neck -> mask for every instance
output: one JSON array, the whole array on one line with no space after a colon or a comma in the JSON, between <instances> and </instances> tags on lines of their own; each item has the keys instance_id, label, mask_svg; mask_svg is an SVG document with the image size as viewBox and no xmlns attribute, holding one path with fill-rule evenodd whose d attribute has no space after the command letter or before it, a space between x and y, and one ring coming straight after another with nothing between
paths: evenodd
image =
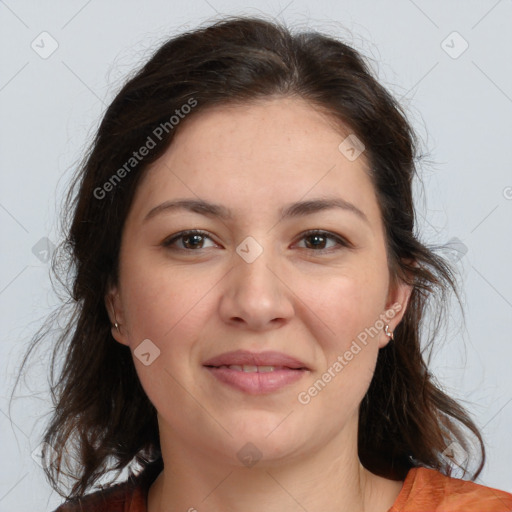
<instances>
[{"instance_id":1,"label":"neck","mask_svg":"<svg viewBox=\"0 0 512 512\"><path fill-rule=\"evenodd\" d=\"M173 440L163 424L160 431L164 469L151 487L148 496L148 512L201 511L219 512L233 511L258 512L263 509L267 512L282 512L302 510L335 510L339 512L386 512L392 506L402 487L402 482L395 482L372 474L360 464L357 454L357 428L341 433L340 439L333 439L332 444L310 453L288 458L286 462L260 461L250 468L207 456L195 446L190 446L182 440Z\"/></svg>"}]
</instances>

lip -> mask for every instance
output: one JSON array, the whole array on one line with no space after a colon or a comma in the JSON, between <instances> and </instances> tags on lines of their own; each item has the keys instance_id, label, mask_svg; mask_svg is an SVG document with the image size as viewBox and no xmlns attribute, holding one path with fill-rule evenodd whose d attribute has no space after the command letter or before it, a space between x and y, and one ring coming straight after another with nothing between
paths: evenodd
<instances>
[{"instance_id":1,"label":"lip","mask_svg":"<svg viewBox=\"0 0 512 512\"><path fill-rule=\"evenodd\" d=\"M301 379L309 370L302 361L282 353L270 351L257 353L240 350L217 355L202 364L218 381L251 395L265 394L274 392ZM227 368L232 365L241 366L274 366L274 371L258 372L246 372L242 370Z\"/></svg>"},{"instance_id":2,"label":"lip","mask_svg":"<svg viewBox=\"0 0 512 512\"><path fill-rule=\"evenodd\" d=\"M284 353L273 351L267 351L258 353L245 350L239 350L221 354L205 361L202 366L210 366L217 367L221 366L238 365L272 366L283 367L291 369L304 369L309 370L305 363Z\"/></svg>"}]
</instances>

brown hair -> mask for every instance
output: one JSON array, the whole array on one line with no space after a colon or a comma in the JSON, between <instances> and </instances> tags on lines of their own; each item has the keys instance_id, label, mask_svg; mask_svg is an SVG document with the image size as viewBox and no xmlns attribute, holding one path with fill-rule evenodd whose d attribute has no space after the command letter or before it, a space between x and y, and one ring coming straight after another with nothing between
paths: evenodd
<instances>
[{"instance_id":1,"label":"brown hair","mask_svg":"<svg viewBox=\"0 0 512 512\"><path fill-rule=\"evenodd\" d=\"M64 473L75 481L68 497L83 496L107 471L146 465L161 457L156 412L140 385L129 348L114 341L104 299L109 282L117 282L119 249L124 222L137 186L146 168L170 146L175 132L182 129L188 119L215 105L245 103L273 96L296 96L323 111L354 133L364 144L385 228L391 279L401 279L414 286L405 316L395 331L395 340L380 350L374 377L360 407L359 456L362 464L370 471L389 478L403 479L412 466L426 466L450 474L450 466L441 453L453 440L469 451L471 432L479 444L480 465L472 478L478 476L485 462L484 444L477 428L462 407L437 386L424 361L423 350L437 332L449 292L457 292L455 274L442 258L416 238L412 183L416 173L416 139L399 105L372 75L366 63L356 51L340 41L317 32L295 33L277 23L258 18L234 17L174 37L160 47L149 61L124 85L107 110L95 138L66 198L65 212L72 212L71 224L66 228L66 239L51 265L56 276L63 261L70 280L68 305L72 312L56 343L51 362L51 387L55 408L43 440L55 450L56 458L45 452L47 477L58 492ZM420 332L428 305L438 305L434 334L420 343ZM131 160L134 151L147 144L148 138L159 138L155 147L137 163ZM37 334L23 364L36 344L50 332L50 327ZM57 371L59 354L65 354Z\"/></svg>"}]
</instances>

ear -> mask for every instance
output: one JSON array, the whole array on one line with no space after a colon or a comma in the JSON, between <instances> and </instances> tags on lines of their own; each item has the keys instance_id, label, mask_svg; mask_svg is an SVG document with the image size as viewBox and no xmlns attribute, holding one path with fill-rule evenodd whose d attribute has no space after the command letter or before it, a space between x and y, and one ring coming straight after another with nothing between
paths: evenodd
<instances>
[{"instance_id":1,"label":"ear","mask_svg":"<svg viewBox=\"0 0 512 512\"><path fill-rule=\"evenodd\" d=\"M389 332L393 332L403 318L407 309L408 305L413 289L413 285L408 284L401 280L398 280L391 284L386 303L385 318L386 323L389 327ZM382 342L379 344L379 348L386 346L391 340L384 332L381 338Z\"/></svg>"},{"instance_id":2,"label":"ear","mask_svg":"<svg viewBox=\"0 0 512 512\"><path fill-rule=\"evenodd\" d=\"M111 332L114 339L118 342L125 345L129 345L128 339L126 333L126 323L122 303L119 292L118 287L109 281L109 284L104 299L111 325ZM115 326L116 322L118 325L117 329Z\"/></svg>"}]
</instances>

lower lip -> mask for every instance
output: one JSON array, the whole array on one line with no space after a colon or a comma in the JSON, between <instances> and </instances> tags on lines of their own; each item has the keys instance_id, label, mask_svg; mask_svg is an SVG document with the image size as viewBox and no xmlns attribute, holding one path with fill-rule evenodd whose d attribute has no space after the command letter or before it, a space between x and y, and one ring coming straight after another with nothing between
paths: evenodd
<instances>
[{"instance_id":1,"label":"lower lip","mask_svg":"<svg viewBox=\"0 0 512 512\"><path fill-rule=\"evenodd\" d=\"M301 379L307 370L279 369L269 372L246 372L237 370L233 370L226 367L206 367L215 378L222 382L246 393L254 395L270 393L276 391Z\"/></svg>"}]
</instances>

